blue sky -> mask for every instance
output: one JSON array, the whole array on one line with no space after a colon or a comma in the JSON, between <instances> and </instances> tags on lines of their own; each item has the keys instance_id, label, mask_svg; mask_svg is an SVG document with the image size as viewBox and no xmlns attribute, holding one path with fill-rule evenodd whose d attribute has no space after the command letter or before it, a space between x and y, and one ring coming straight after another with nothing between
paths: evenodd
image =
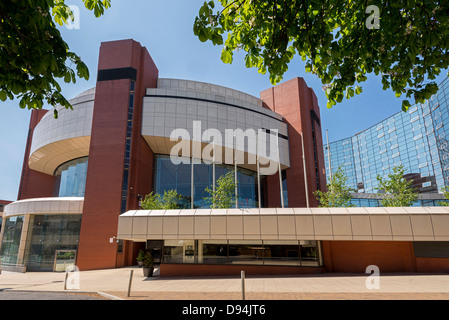
<instances>
[{"instance_id":1,"label":"blue sky","mask_svg":"<svg viewBox=\"0 0 449 320\"><path fill-rule=\"evenodd\" d=\"M256 69L247 69L243 63L244 53L237 54L232 65L223 64L220 59L221 47L208 43L201 43L193 33L193 22L204 0L112 0L112 7L106 11L104 16L97 18L83 7L81 0L66 0L67 4L77 5L81 8L80 29L69 30L65 27L61 27L61 31L71 50L79 54L90 70L91 76L89 81L78 80L76 84L66 85L61 81L65 97L71 98L84 91L95 86L100 42L132 38L147 48L158 67L160 77L186 79L207 82L236 89L258 97L260 92L271 87L268 75L260 75ZM321 117L324 142L326 138L325 131L329 130L329 140L334 141L351 136L400 111L402 98L396 98L392 91L383 91L380 78L371 75L363 85L363 94L344 101L330 109L326 108L326 99L320 80L314 75L305 73L302 59L295 58L284 76L284 81L297 77L303 77L308 85L316 92L321 110ZM21 173L30 115L30 111L20 109L17 101L0 102L0 148L2 155L0 159L0 200L16 200ZM447 76L444 70L437 80L438 84Z\"/></svg>"}]
</instances>

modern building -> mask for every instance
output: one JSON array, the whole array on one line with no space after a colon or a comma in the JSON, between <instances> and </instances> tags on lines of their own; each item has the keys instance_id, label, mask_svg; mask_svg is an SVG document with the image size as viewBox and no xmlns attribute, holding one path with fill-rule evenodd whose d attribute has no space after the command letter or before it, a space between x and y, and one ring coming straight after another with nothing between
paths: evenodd
<instances>
[{"instance_id":1,"label":"modern building","mask_svg":"<svg viewBox=\"0 0 449 320\"><path fill-rule=\"evenodd\" d=\"M1 257L3 268L10 266L20 270L54 270L59 269L58 256L76 258L76 264L81 270L119 267L134 264L138 251L146 245L146 239L131 241L118 237L118 217L127 211L139 209L139 203L143 197L153 191L159 193L175 188L183 197L185 208L207 208L205 188L211 187L214 174L217 180L223 173L237 169L238 208L278 207L287 206L303 207L316 205L312 192L325 183L319 110L316 96L299 77L262 93L260 99L230 88L194 81L159 78L157 68L147 50L132 40L106 42L101 44L96 87L72 98L73 111L60 108L58 120L48 110L36 110L32 112L22 174L17 201L7 206L5 223L9 231L3 238ZM314 259L314 264L318 265L317 241L294 242L293 249L277 253L280 260L296 254L298 260L300 249ZM217 157L213 165L201 156L211 140L203 140L212 128L223 138L216 140ZM149 243L157 260L173 245L161 241ZM187 155L180 151L179 165L169 155L182 141L187 142ZM302 143L307 151L303 162ZM261 174L272 166L270 175ZM291 241L277 245L291 246ZM170 137L180 133L186 136ZM279 178L278 168L283 174ZM304 178L307 173L307 186Z\"/></svg>"},{"instance_id":2,"label":"modern building","mask_svg":"<svg viewBox=\"0 0 449 320\"><path fill-rule=\"evenodd\" d=\"M420 194L420 198L414 205L419 206L434 206L444 199L441 193L442 188L449 185L449 150L448 146L449 130L449 78L446 78L439 86L439 91L423 104L417 104L413 106L406 112L401 111L363 131L351 137L332 142L324 145L327 180L330 180L330 172L342 168L348 179L348 186L355 191L353 201L355 205L363 207L374 206L379 206L379 198L372 195L377 192L378 182L376 176L387 177L394 167L402 165L406 173L405 178L412 180L414 186Z\"/></svg>"},{"instance_id":3,"label":"modern building","mask_svg":"<svg viewBox=\"0 0 449 320\"><path fill-rule=\"evenodd\" d=\"M96 86L71 100L73 110L59 109L59 119L43 109L32 112L18 199L5 207L5 224L0 251L2 267L22 271L63 271L68 265L75 264L81 270L112 268L133 265L140 249L150 250L160 266L160 276L187 275L238 274L244 269L250 274L287 274L333 272L364 272L368 265L377 265L382 272L403 271L448 271L449 211L443 207L415 208L318 208L313 192L326 186L320 111L315 94L300 77L261 92L259 98L226 87L195 81L160 78L157 67L146 49L132 39L101 43ZM205 198L205 188L213 188L219 176L233 170L237 181L237 208L211 209ZM140 200L151 192L162 193L173 188L182 195L182 208L171 210L140 210Z\"/></svg>"}]
</instances>

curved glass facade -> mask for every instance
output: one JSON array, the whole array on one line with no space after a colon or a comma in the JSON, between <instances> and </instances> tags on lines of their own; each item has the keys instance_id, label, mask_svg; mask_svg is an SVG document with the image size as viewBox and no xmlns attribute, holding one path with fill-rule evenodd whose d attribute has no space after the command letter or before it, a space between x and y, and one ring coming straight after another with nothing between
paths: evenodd
<instances>
[{"instance_id":1,"label":"curved glass facade","mask_svg":"<svg viewBox=\"0 0 449 320\"><path fill-rule=\"evenodd\" d=\"M55 187L55 196L62 197L84 197L86 182L87 173L88 157L84 157L82 158L76 159L63 164L56 169L55 174L56 178Z\"/></svg>"},{"instance_id":2,"label":"curved glass facade","mask_svg":"<svg viewBox=\"0 0 449 320\"><path fill-rule=\"evenodd\" d=\"M422 193L430 192L435 193L439 192L444 185L449 185L449 146L447 140L449 136L449 79L447 78L439 85L440 91L423 104L414 105L406 112L400 112L371 127L355 136L330 143L330 154L328 154L328 147L324 144L324 150L327 178L329 182L329 156L332 170L334 172L341 166L348 178L348 186L360 193L375 193L378 185L377 175L385 177L392 172L393 167L403 165L408 178L412 179L415 187Z\"/></svg>"},{"instance_id":3,"label":"curved glass facade","mask_svg":"<svg viewBox=\"0 0 449 320\"><path fill-rule=\"evenodd\" d=\"M183 198L182 208L191 208L191 184L192 186L191 175L192 171L191 164L175 164L171 161L170 156L162 155L156 155L155 160L156 168L154 186L155 193L164 194L164 191L176 190ZM213 181L213 166L202 162L200 163L194 163L193 169L194 201L194 208L210 208L210 203L203 199L211 195L204 190L208 188L212 189ZM258 206L257 197L257 180L256 173L244 169L238 168L237 172L238 186L238 208L254 208ZM216 164L215 169L215 175L216 179L230 171L234 170L233 166Z\"/></svg>"}]
</instances>

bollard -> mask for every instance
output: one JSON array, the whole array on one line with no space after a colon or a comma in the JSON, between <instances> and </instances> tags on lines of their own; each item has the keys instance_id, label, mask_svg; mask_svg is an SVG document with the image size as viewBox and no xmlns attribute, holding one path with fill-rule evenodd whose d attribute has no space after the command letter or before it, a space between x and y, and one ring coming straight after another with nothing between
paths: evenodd
<instances>
[{"instance_id":1,"label":"bollard","mask_svg":"<svg viewBox=\"0 0 449 320\"><path fill-rule=\"evenodd\" d=\"M241 276L242 292L242 300L245 300L245 271L241 271Z\"/></svg>"},{"instance_id":2,"label":"bollard","mask_svg":"<svg viewBox=\"0 0 449 320\"><path fill-rule=\"evenodd\" d=\"M64 286L64 290L67 290L67 286L68 272L66 271L65 275Z\"/></svg>"},{"instance_id":3,"label":"bollard","mask_svg":"<svg viewBox=\"0 0 449 320\"><path fill-rule=\"evenodd\" d=\"M131 270L130 273L129 283L128 288L127 297L130 297L130 294L132 282L133 274L133 270Z\"/></svg>"}]
</instances>

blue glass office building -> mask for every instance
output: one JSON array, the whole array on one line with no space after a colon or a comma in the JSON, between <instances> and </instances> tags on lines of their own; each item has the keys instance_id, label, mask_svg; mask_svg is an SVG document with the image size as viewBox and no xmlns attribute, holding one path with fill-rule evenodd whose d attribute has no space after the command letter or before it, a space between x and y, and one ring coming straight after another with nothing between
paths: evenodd
<instances>
[{"instance_id":1,"label":"blue glass office building","mask_svg":"<svg viewBox=\"0 0 449 320\"><path fill-rule=\"evenodd\" d=\"M379 175L385 177L391 172L395 166L403 165L406 173L406 178L413 180L413 184L421 195L420 199L415 205L432 206L437 204L442 199L441 188L449 184L449 150L448 146L449 130L449 78L447 78L439 85L440 91L423 104L417 104L413 106L406 112L401 111L373 126L353 136L324 145L324 150L327 180L330 180L330 167L333 173L341 166L348 178L347 185L355 191L353 202L356 206L379 206L379 200L374 198L372 194L377 192L378 182L376 178Z\"/></svg>"}]
</instances>

